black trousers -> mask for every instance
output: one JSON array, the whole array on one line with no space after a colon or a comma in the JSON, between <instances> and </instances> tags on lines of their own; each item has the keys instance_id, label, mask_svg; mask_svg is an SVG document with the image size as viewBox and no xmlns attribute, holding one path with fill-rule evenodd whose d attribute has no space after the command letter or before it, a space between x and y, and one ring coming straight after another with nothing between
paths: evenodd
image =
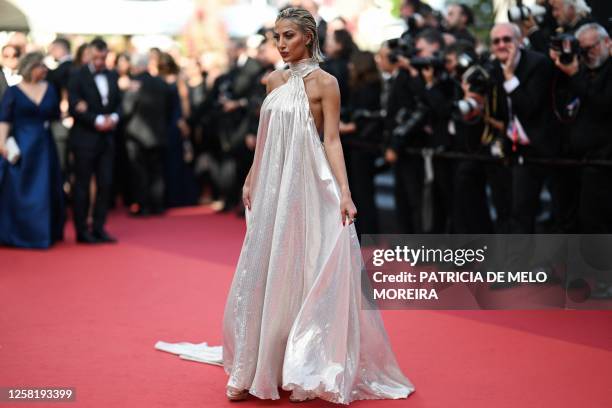
<instances>
[{"instance_id":1,"label":"black trousers","mask_svg":"<svg viewBox=\"0 0 612 408\"><path fill-rule=\"evenodd\" d=\"M396 216L398 221L400 232L404 234L413 233L423 233L423 209L422 198L423 194L424 174L423 160L420 156L400 155L394 166L395 186L395 202Z\"/></svg>"},{"instance_id":2,"label":"black trousers","mask_svg":"<svg viewBox=\"0 0 612 408\"><path fill-rule=\"evenodd\" d=\"M572 167L559 166L550 168L554 172L551 177L552 210L554 221L554 232L567 234L572 233L580 233L578 214L579 201L580 197L581 175L582 168L570 166Z\"/></svg>"},{"instance_id":3,"label":"black trousers","mask_svg":"<svg viewBox=\"0 0 612 408\"><path fill-rule=\"evenodd\" d=\"M226 207L234 207L242 203L242 188L254 158L254 152L248 149L244 143L234 151L234 155L236 166L236 177L227 197Z\"/></svg>"},{"instance_id":4,"label":"black trousers","mask_svg":"<svg viewBox=\"0 0 612 408\"><path fill-rule=\"evenodd\" d=\"M127 154L130 166L130 173L131 195L135 203L139 204L142 210L149 212L157 213L163 211L164 207L165 188L164 181L164 171L165 148L161 147L146 148L140 143L132 139L128 139L126 143Z\"/></svg>"},{"instance_id":5,"label":"black trousers","mask_svg":"<svg viewBox=\"0 0 612 408\"><path fill-rule=\"evenodd\" d=\"M612 190L611 186L612 174L612 169L605 167L583 167L581 173L580 187L579 210L580 232L592 234L612 234Z\"/></svg>"},{"instance_id":6,"label":"black trousers","mask_svg":"<svg viewBox=\"0 0 612 408\"><path fill-rule=\"evenodd\" d=\"M451 223L454 199L453 194L453 181L452 176L456 164L451 160L442 159L434 157L433 162L434 178L432 188L432 199L433 221L429 233L439 234L444 233L449 233L451 229Z\"/></svg>"},{"instance_id":7,"label":"black trousers","mask_svg":"<svg viewBox=\"0 0 612 408\"><path fill-rule=\"evenodd\" d=\"M358 212L355 226L359 237L361 240L361 234L379 234L378 219L378 213L375 202L375 188L374 184L375 170L375 162L377 155L367 151L349 148L350 163L349 167L351 195Z\"/></svg>"},{"instance_id":8,"label":"black trousers","mask_svg":"<svg viewBox=\"0 0 612 408\"><path fill-rule=\"evenodd\" d=\"M496 211L496 220L494 225L495 233L501 234L510 232L511 226L512 194L512 175L511 168L503 165L493 164L485 165L485 170L487 177L487 181L491 190L491 198Z\"/></svg>"},{"instance_id":9,"label":"black trousers","mask_svg":"<svg viewBox=\"0 0 612 408\"><path fill-rule=\"evenodd\" d=\"M493 227L490 215L486 191L487 178L484 164L479 162L466 160L457 162L453 176L453 189L454 193L453 200L452 232L460 234L488 234L493 232Z\"/></svg>"},{"instance_id":10,"label":"black trousers","mask_svg":"<svg viewBox=\"0 0 612 408\"><path fill-rule=\"evenodd\" d=\"M93 212L93 221L92 230L101 231L105 226L110 197L112 192L112 183L114 148L113 134L97 134L95 143L87 146L79 145L73 146L75 183L74 188L74 220L76 232L80 234L88 230L87 219L90 202L90 182L93 175L96 181L96 194Z\"/></svg>"},{"instance_id":11,"label":"black trousers","mask_svg":"<svg viewBox=\"0 0 612 408\"><path fill-rule=\"evenodd\" d=\"M512 167L512 199L511 222L510 233L529 234L535 233L535 221L537 214L541 207L540 196L548 170L541 166L528 164L523 165L516 165Z\"/></svg>"}]
</instances>

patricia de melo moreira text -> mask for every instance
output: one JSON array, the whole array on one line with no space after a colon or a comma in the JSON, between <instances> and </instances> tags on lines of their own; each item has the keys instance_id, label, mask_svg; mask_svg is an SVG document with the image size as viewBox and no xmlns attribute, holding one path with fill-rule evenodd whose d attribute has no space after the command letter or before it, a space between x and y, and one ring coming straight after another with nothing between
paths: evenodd
<instances>
[{"instance_id":1,"label":"patricia de melo moreira text","mask_svg":"<svg viewBox=\"0 0 612 408\"><path fill-rule=\"evenodd\" d=\"M440 271L400 272L388 273L376 270L372 275L372 279L375 284L397 283L404 284L469 283L544 283L547 279L547 274L541 271L537 272L527 271L508 272L504 271ZM395 250L391 249L374 251L372 260L373 266L380 267L386 262L404 262L414 266L420 263L453 263L457 266L462 266L468 263L476 262L480 263L484 261L484 255L487 247L476 249L444 249L409 248L397 246ZM439 300L438 294L435 288L385 287L373 289L374 299Z\"/></svg>"}]
</instances>

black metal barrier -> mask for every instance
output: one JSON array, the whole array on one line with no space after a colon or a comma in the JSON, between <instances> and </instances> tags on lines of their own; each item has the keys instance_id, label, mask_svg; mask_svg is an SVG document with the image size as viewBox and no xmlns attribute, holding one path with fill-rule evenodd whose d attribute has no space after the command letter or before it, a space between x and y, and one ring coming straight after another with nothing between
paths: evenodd
<instances>
[{"instance_id":1,"label":"black metal barrier","mask_svg":"<svg viewBox=\"0 0 612 408\"><path fill-rule=\"evenodd\" d=\"M406 154L427 157L455 160L466 160L477 161L507 165L514 163L521 164L532 164L550 166L584 167L585 166L612 167L612 160L594 159L577 159L559 158L527 157L519 155L514 156L499 157L483 154L468 153L445 150L444 148L412 148L408 147L403 149ZM355 139L351 139L351 135L342 139L342 143L348 146L373 151L382 151L382 146L380 145Z\"/></svg>"}]
</instances>

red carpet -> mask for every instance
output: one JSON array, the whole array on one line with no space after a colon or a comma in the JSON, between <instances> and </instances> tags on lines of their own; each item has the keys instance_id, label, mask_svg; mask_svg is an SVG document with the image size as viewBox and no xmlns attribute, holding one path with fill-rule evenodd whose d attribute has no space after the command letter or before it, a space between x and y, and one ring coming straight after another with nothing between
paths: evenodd
<instances>
[{"instance_id":1,"label":"red carpet","mask_svg":"<svg viewBox=\"0 0 612 408\"><path fill-rule=\"evenodd\" d=\"M0 386L75 386L77 403L0 403L0 407L70 407L103 408L202 407L230 406L223 395L226 378L222 368L188 361L152 348L156 340L204 342L214 345L221 344L221 326L223 307L243 239L244 221L232 215L217 215L204 208L175 210L163 218L133 219L114 214L109 223L109 231L121 239L119 244L93 247L77 246L70 231L67 241L47 251L0 249ZM400 365L418 390L405 401L356 401L358 407L469 408L577 407L612 408L612 312L586 311L494 311L480 312L384 311L383 316ZM280 402L251 400L240 406L289 406L286 392ZM304 405L314 407L335 405L315 400Z\"/></svg>"}]
</instances>

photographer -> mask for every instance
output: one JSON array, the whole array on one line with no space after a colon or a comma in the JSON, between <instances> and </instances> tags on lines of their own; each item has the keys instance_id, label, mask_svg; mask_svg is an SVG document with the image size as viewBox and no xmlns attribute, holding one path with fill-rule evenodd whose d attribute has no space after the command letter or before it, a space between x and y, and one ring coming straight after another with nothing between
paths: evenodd
<instances>
[{"instance_id":1,"label":"photographer","mask_svg":"<svg viewBox=\"0 0 612 408\"><path fill-rule=\"evenodd\" d=\"M360 222L355 225L360 238L362 234L378 234L378 216L375 201L375 192L374 179L376 172L375 161L381 155L377 149L381 143L383 117L381 107L382 80L373 54L366 51L357 51L352 54L349 63L349 89L350 95L348 107L349 116L347 121L341 121L339 130L342 136L342 141L347 147L346 151L351 159L347 162L349 181L353 184L352 196L355 203L360 208Z\"/></svg>"},{"instance_id":2,"label":"photographer","mask_svg":"<svg viewBox=\"0 0 612 408\"><path fill-rule=\"evenodd\" d=\"M447 7L444 21L447 32L455 37L455 39L465 41L474 47L476 44L476 39L467 28L474 24L474 13L467 5L459 3L452 3Z\"/></svg>"},{"instance_id":3,"label":"photographer","mask_svg":"<svg viewBox=\"0 0 612 408\"><path fill-rule=\"evenodd\" d=\"M568 127L567 151L573 158L600 159L612 159L612 141L610 133L612 126L612 63L610 57L610 36L603 27L594 22L581 27L576 33L582 52L582 62L575 54L571 63L564 63L558 54L554 58L555 65L568 79L569 90L577 99L577 111L572 122ZM612 173L609 167L586 166L581 168L577 186L570 187L579 194L577 198L580 233L612 233L612 191L609 186Z\"/></svg>"},{"instance_id":4,"label":"photographer","mask_svg":"<svg viewBox=\"0 0 612 408\"><path fill-rule=\"evenodd\" d=\"M510 154L516 161L512 169L511 231L517 233L533 233L535 229L535 219L540 203L540 194L544 180L547 175L545 169L539 166L523 162L524 158L557 156L559 148L559 143L553 132L552 123L552 109L549 102L551 91L550 80L553 68L550 60L542 54L520 48L521 32L516 25L509 23L502 23L494 26L491 31L492 53L495 57L492 73L494 83L495 103L500 108L495 119L502 121L505 125L506 145L506 154Z\"/></svg>"},{"instance_id":5,"label":"photographer","mask_svg":"<svg viewBox=\"0 0 612 408\"><path fill-rule=\"evenodd\" d=\"M400 76L407 89L408 100L404 100L396 105L390 103L388 118L394 121L390 145L386 152L386 159L391 163L396 163L396 190L399 202L407 204L415 224L432 232L444 232L448 230L452 187L450 181L449 163L433 160L433 172L425 173L425 166L431 169L431 163L425 163L422 157L414 156L403 156L402 150L407 147L447 148L450 143L447 127L452 108L453 84L444 72L444 60L439 54L443 45L443 37L437 30L425 29L418 34L414 42L417 54L400 55L398 59L401 67ZM431 200L425 207L433 209L433 221L428 223L433 225L423 225L423 204L422 199L425 176L429 184Z\"/></svg>"},{"instance_id":6,"label":"photographer","mask_svg":"<svg viewBox=\"0 0 612 408\"><path fill-rule=\"evenodd\" d=\"M509 12L509 20L518 24L522 31L523 35L528 37L531 44L534 50L539 52L548 53L550 45L550 38L559 33L572 34L583 25L593 21L590 15L591 10L584 0L549 0L548 7L544 4L527 9L522 3L513 8ZM554 20L550 19L551 15ZM545 3L541 1L538 3Z\"/></svg>"},{"instance_id":7,"label":"photographer","mask_svg":"<svg viewBox=\"0 0 612 408\"><path fill-rule=\"evenodd\" d=\"M402 0L400 7L400 17L405 21L408 31L413 34L417 33L425 27L427 23L424 17L430 7L420 0Z\"/></svg>"},{"instance_id":8,"label":"photographer","mask_svg":"<svg viewBox=\"0 0 612 408\"><path fill-rule=\"evenodd\" d=\"M457 85L452 117L448 123L448 127L451 138L452 151L469 154L486 154L491 131L490 127L486 126L487 106L490 83L488 74L482 66L474 49L469 43L460 40L446 48L445 55L447 72ZM473 233L493 233L493 227L489 212L486 190L487 175L486 166L483 162L475 160L456 160L452 177L453 193L452 232L468 234Z\"/></svg>"},{"instance_id":9,"label":"photographer","mask_svg":"<svg viewBox=\"0 0 612 408\"><path fill-rule=\"evenodd\" d=\"M396 219L397 219L399 233L422 233L421 222L421 199L423 172L422 162L419 157L406 155L402 148L404 145L393 134L400 112L404 113L413 109L416 104L408 83L412 78L406 70L400 67L399 56L403 52L400 48L399 40L389 40L383 44L379 53L379 65L387 69L388 78L385 82L381 100L386 111L384 124L385 146L385 160L392 165L395 182L394 188ZM420 141L414 138L405 142L416 148Z\"/></svg>"},{"instance_id":10,"label":"photographer","mask_svg":"<svg viewBox=\"0 0 612 408\"><path fill-rule=\"evenodd\" d=\"M593 22L593 20L590 15L591 9L587 4L585 0L549 0L552 8L552 14L562 32L567 33L574 33L583 25Z\"/></svg>"}]
</instances>

